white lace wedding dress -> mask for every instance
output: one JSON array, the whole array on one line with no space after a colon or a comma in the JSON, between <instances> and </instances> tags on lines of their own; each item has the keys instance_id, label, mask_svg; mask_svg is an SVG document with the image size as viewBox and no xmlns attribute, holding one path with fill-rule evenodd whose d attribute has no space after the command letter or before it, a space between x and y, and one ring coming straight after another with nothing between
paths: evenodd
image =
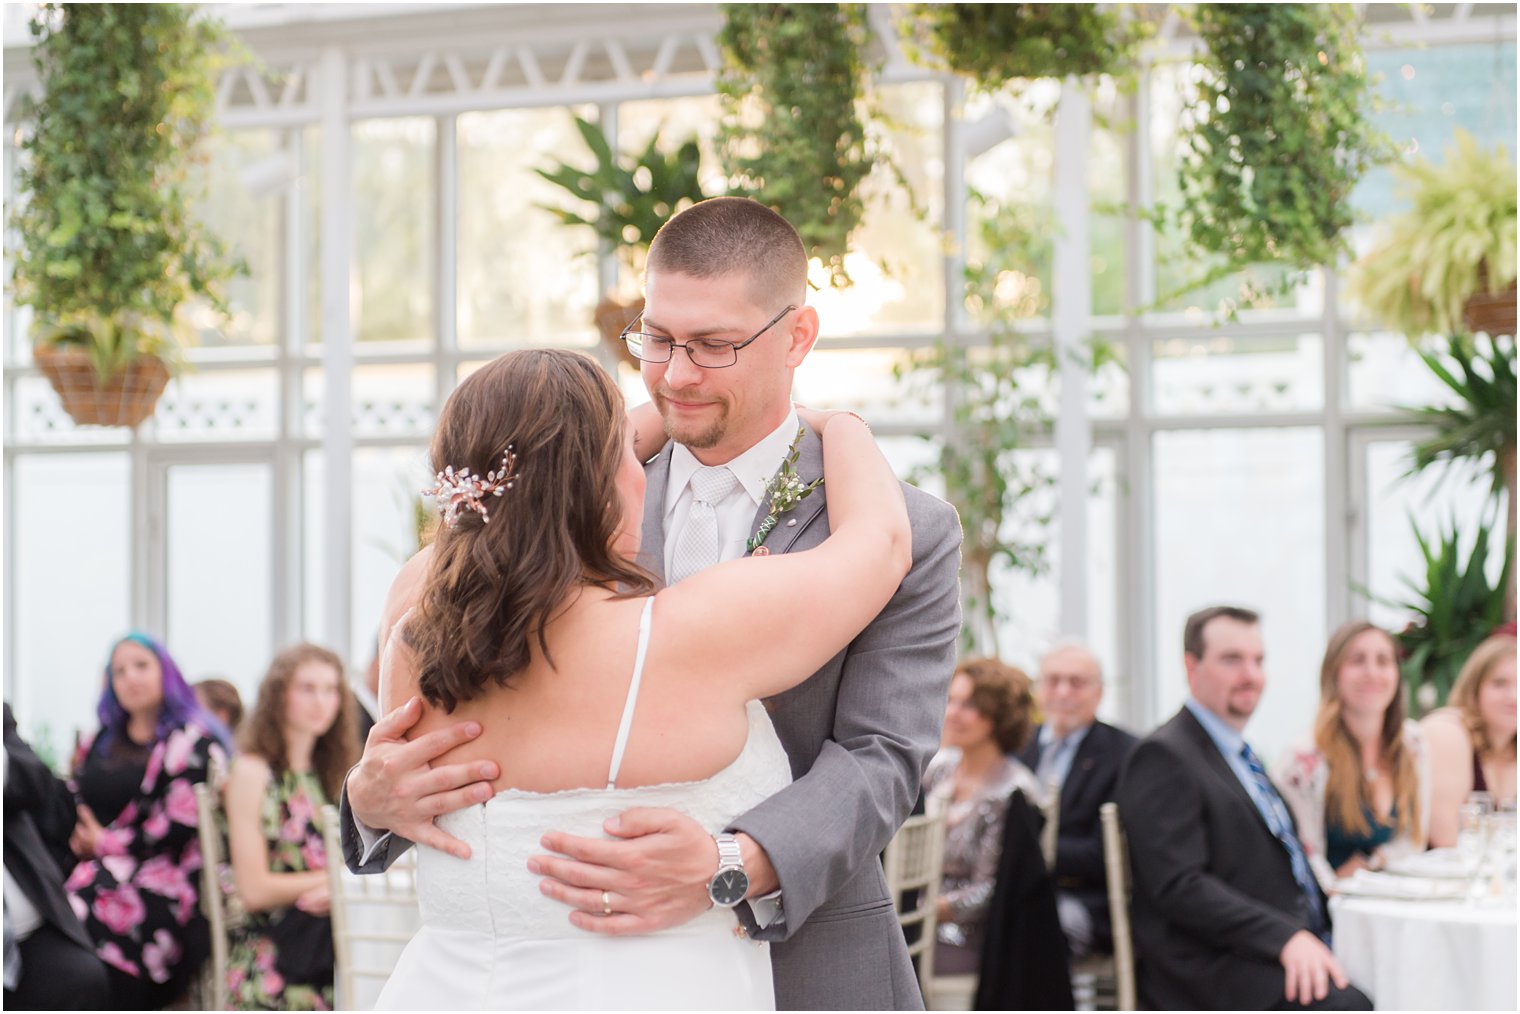
<instances>
[{"instance_id":1,"label":"white lace wedding dress","mask_svg":"<svg viewBox=\"0 0 1520 1014\"><path fill-rule=\"evenodd\" d=\"M568 907L539 893L538 878L526 869L529 856L541 853L540 836L550 828L583 836L601 836L604 821L630 807L670 807L689 814L711 833L721 832L729 821L790 783L790 767L762 704L750 702L748 738L737 759L705 780L625 788L614 787L637 697L649 635L650 605L646 605L640 624L639 647L606 787L547 793L506 789L485 803L439 818L438 826L471 846L471 858L465 861L419 845L417 879L422 927L402 955L377 1003L377 1009L465 1010L470 1009L774 1009L769 947L739 934L735 913L715 907L685 925L650 935L612 938L580 930L570 924Z\"/></svg>"}]
</instances>

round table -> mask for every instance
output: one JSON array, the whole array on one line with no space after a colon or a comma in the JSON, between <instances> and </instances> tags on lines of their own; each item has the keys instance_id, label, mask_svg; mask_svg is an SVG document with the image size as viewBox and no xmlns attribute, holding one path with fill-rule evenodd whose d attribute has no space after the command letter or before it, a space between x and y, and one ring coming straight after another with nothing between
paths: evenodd
<instances>
[{"instance_id":1,"label":"round table","mask_svg":"<svg viewBox=\"0 0 1520 1014\"><path fill-rule=\"evenodd\" d=\"M1331 899L1335 952L1352 983L1368 994L1378 1010L1517 1010L1516 968L1517 922L1514 898L1482 904L1441 901L1412 901L1340 896Z\"/></svg>"}]
</instances>

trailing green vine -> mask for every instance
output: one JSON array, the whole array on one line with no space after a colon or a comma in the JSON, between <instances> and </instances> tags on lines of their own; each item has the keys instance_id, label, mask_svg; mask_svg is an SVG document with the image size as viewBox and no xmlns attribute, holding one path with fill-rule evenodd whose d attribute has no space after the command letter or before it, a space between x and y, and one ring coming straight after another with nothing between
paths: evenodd
<instances>
[{"instance_id":1,"label":"trailing green vine","mask_svg":"<svg viewBox=\"0 0 1520 1014\"><path fill-rule=\"evenodd\" d=\"M717 83L727 111L720 132L720 151L733 193L747 194L782 213L797 228L809 253L825 262L836 284L849 284L843 263L851 234L862 219L864 207L859 189L875 160L861 111L866 85L865 45L869 35L864 4L722 4L725 23L718 37L725 61Z\"/></svg>"},{"instance_id":2,"label":"trailing green vine","mask_svg":"<svg viewBox=\"0 0 1520 1014\"><path fill-rule=\"evenodd\" d=\"M1122 77L1134 71L1139 44L1146 34L1144 21L1123 18L1117 10L1081 3L996 3L992 4L916 3L908 5L909 17L902 23L912 56L920 62L939 63L958 74L970 77L982 90L995 91L1011 80L1107 74Z\"/></svg>"},{"instance_id":3,"label":"trailing green vine","mask_svg":"<svg viewBox=\"0 0 1520 1014\"><path fill-rule=\"evenodd\" d=\"M1214 261L1216 267L1186 286L1191 290L1255 265L1282 265L1294 272L1279 287L1286 292L1312 267L1335 264L1348 249L1344 232L1353 221L1352 192L1368 169L1392 156L1390 145L1368 120L1373 98L1357 33L1357 16L1348 4L1197 4L1191 11L1205 49L1199 61L1204 75L1183 119L1186 152L1179 170L1180 204L1175 213L1197 259Z\"/></svg>"},{"instance_id":4,"label":"trailing green vine","mask_svg":"<svg viewBox=\"0 0 1520 1014\"><path fill-rule=\"evenodd\" d=\"M45 4L31 22L42 94L25 112L31 121L23 140L19 187L26 200L11 221L20 238L13 274L16 301L37 311L37 341L83 345L103 379L145 353L173 360L176 312L191 298L202 298L225 313L222 284L240 267L192 213L197 203L189 175L197 144L212 124L216 75L228 43L221 27L191 6L175 4Z\"/></svg>"}]
</instances>

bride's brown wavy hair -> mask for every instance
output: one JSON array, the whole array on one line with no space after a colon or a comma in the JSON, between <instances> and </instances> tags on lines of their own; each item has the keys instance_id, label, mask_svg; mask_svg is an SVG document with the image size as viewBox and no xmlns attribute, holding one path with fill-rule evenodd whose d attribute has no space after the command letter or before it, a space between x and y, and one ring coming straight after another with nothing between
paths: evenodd
<instances>
[{"instance_id":1,"label":"bride's brown wavy hair","mask_svg":"<svg viewBox=\"0 0 1520 1014\"><path fill-rule=\"evenodd\" d=\"M586 583L616 588L620 596L648 595L657 585L652 574L618 553L614 544L625 514L615 481L624 453L625 412L622 395L602 367L586 355L562 350L524 350L505 354L468 376L446 401L430 451L432 471L467 469L478 476L499 469L508 444L515 450L517 480L501 497L487 497L488 523L475 511L460 511L457 527L439 526L428 574L405 636L415 655L420 693L430 703L449 711L482 693L489 684L504 686L530 663L532 638L551 664L544 629L575 589Z\"/></svg>"}]
</instances>

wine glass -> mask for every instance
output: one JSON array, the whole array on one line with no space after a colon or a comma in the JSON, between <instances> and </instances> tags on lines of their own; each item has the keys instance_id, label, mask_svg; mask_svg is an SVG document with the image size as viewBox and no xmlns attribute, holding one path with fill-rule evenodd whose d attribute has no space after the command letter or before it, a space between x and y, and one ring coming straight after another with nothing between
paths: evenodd
<instances>
[{"instance_id":1,"label":"wine glass","mask_svg":"<svg viewBox=\"0 0 1520 1014\"><path fill-rule=\"evenodd\" d=\"M1469 900L1477 900L1482 893L1481 870L1488 844L1490 825L1489 819L1493 806L1492 796L1485 792L1473 792L1459 809L1457 847L1465 871L1470 881Z\"/></svg>"}]
</instances>

